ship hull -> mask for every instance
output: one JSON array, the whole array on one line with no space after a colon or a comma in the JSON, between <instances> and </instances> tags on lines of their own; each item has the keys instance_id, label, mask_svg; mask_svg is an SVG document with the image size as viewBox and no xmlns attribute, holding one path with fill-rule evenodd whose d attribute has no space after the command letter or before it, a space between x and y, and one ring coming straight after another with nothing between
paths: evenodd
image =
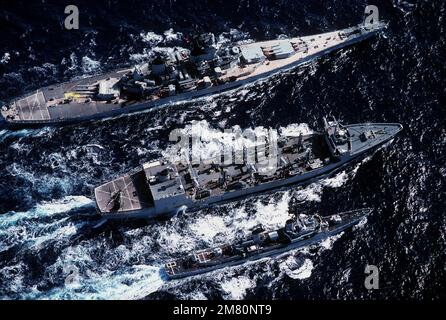
<instances>
[{"instance_id":1,"label":"ship hull","mask_svg":"<svg viewBox=\"0 0 446 320\"><path fill-rule=\"evenodd\" d=\"M245 189L228 192L205 200L181 204L183 205L176 209L180 211L187 209L187 211L195 211L222 204L250 196L260 193L270 192L291 186L297 186L321 179L334 173L358 160L368 154L373 152L386 143L395 137L392 135L369 148L353 154L341 157L338 162L333 163L305 174L295 176L290 178L273 181ZM167 216L175 214L175 212L157 212L153 207L135 211L128 211L121 213L102 213L101 215L108 219L127 219L154 218L163 216Z\"/></svg>"},{"instance_id":2,"label":"ship hull","mask_svg":"<svg viewBox=\"0 0 446 320\"><path fill-rule=\"evenodd\" d=\"M152 111L177 103L183 103L191 100L213 95L219 94L234 90L246 85L255 83L277 74L289 71L297 67L335 51L365 40L376 34L381 29L377 29L351 39L313 54L307 56L294 62L272 70L254 76L217 86L192 92L182 93L169 97L124 107L116 106L107 106L110 110L103 112L88 115L84 115L84 111L82 108L72 110L70 117L60 118L51 109L50 119L46 120L3 120L9 129L36 128L46 126L61 126L99 120L104 120L139 112L146 111Z\"/></svg>"},{"instance_id":3,"label":"ship hull","mask_svg":"<svg viewBox=\"0 0 446 320\"><path fill-rule=\"evenodd\" d=\"M316 244L332 236L336 235L357 224L365 217L361 216L332 230L318 233L314 236L308 239L302 240L295 240L290 243L277 248L259 253L246 258L239 256L230 261L214 265L206 268L202 268L188 272L184 272L172 275L166 273L167 277L171 280L194 276L210 272L228 267L232 267L250 262L254 262L264 258L273 258L285 254L290 251Z\"/></svg>"}]
</instances>

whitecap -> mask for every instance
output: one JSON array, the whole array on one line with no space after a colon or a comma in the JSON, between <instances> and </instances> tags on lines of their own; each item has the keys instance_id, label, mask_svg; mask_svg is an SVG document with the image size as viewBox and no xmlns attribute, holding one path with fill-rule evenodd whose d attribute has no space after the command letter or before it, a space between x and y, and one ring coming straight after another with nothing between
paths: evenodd
<instances>
[{"instance_id":1,"label":"whitecap","mask_svg":"<svg viewBox=\"0 0 446 320\"><path fill-rule=\"evenodd\" d=\"M248 289L255 287L255 281L247 276L242 276L235 278L231 278L228 280L222 282L221 285L222 290L225 292L228 299L240 300L244 298Z\"/></svg>"},{"instance_id":2,"label":"whitecap","mask_svg":"<svg viewBox=\"0 0 446 320\"><path fill-rule=\"evenodd\" d=\"M78 208L86 207L87 206L94 207L94 202L90 199L86 197L82 196L66 196L64 198L47 202L45 201L36 205L36 206L27 211L20 212L16 212L12 211L2 215L2 219L0 221L0 225L2 228L6 226L14 225L20 220L36 218L41 217L47 217L56 214L67 212L73 209Z\"/></svg>"},{"instance_id":3,"label":"whitecap","mask_svg":"<svg viewBox=\"0 0 446 320\"><path fill-rule=\"evenodd\" d=\"M62 287L55 288L46 292L41 292L35 288L32 292L25 295L23 299L61 300L69 299L72 300L132 300L141 299L158 290L165 282L161 275L159 267L143 265L134 265L125 270L109 271L102 270L97 273L92 273L86 278L81 275L76 275L72 282Z\"/></svg>"},{"instance_id":4,"label":"whitecap","mask_svg":"<svg viewBox=\"0 0 446 320\"><path fill-rule=\"evenodd\" d=\"M8 64L11 58L11 57L10 53L6 52L5 52L2 58L0 59L0 63L3 64Z\"/></svg>"},{"instance_id":5,"label":"whitecap","mask_svg":"<svg viewBox=\"0 0 446 320\"><path fill-rule=\"evenodd\" d=\"M82 57L82 69L84 73L89 73L97 71L100 67L100 62L93 59L87 56L83 56L85 57Z\"/></svg>"},{"instance_id":6,"label":"whitecap","mask_svg":"<svg viewBox=\"0 0 446 320\"><path fill-rule=\"evenodd\" d=\"M140 38L141 36L142 41L150 45L150 46L154 46L162 42L164 37L153 32L147 32L145 33L140 33Z\"/></svg>"},{"instance_id":7,"label":"whitecap","mask_svg":"<svg viewBox=\"0 0 446 320\"><path fill-rule=\"evenodd\" d=\"M293 279L300 280L306 279L310 277L314 268L313 263L310 259L306 259L301 263L298 262L294 256L289 256L286 260L279 265L280 270L286 274L289 277Z\"/></svg>"}]
</instances>

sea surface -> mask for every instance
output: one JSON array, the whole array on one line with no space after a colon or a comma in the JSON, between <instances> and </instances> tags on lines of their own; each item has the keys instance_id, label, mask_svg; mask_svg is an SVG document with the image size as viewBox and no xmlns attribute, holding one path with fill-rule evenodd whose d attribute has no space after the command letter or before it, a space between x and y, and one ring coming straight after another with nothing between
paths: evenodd
<instances>
[{"instance_id":1,"label":"sea surface","mask_svg":"<svg viewBox=\"0 0 446 320\"><path fill-rule=\"evenodd\" d=\"M445 1L390 1L376 0L381 19L389 21L389 27L382 35L332 54L292 71L230 93L175 105L156 111L68 127L12 131L0 128L0 299L388 299L437 299L446 297L446 218L444 207L446 195ZM5 102L14 97L50 84L95 74L144 61L170 46L181 45L182 35L205 31L214 32L219 43L230 41L252 41L313 34L347 27L361 22L367 1L301 0L275 1L193 1L76 1L80 11L80 30L64 30L64 9L71 1L19 1L0 1L0 100ZM218 146L218 130L234 128L270 128L280 130L321 130L322 116L334 116L346 123L371 122L400 122L405 128L393 141L361 161L330 177L307 185L256 196L211 209L185 214L157 223L117 224L94 236L76 237L89 221L75 217L96 212L92 194L93 187L170 151L169 133L175 128L186 129L198 126L213 147ZM283 226L292 196L302 200L302 212L328 214L361 207L371 207L375 210L360 226L316 245L281 257L217 271L190 279L167 281L161 270L164 263L194 250L235 240L248 234L250 229L259 224L272 228ZM379 270L379 290L367 290L364 285L366 265L376 265Z\"/></svg>"}]
</instances>

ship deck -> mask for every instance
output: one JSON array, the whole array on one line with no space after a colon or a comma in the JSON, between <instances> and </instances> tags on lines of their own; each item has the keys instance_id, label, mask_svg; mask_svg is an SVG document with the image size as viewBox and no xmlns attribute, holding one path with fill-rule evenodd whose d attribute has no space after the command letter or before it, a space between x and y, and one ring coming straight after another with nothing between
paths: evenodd
<instances>
[{"instance_id":1,"label":"ship deck","mask_svg":"<svg viewBox=\"0 0 446 320\"><path fill-rule=\"evenodd\" d=\"M95 198L98 206L103 212L124 211L130 211L139 210L146 208L153 207L154 201L148 188L148 184L144 172L139 171L135 173L123 176L107 183L95 189ZM119 200L119 210L113 209L113 197L116 193L120 193Z\"/></svg>"},{"instance_id":2,"label":"ship deck","mask_svg":"<svg viewBox=\"0 0 446 320\"><path fill-rule=\"evenodd\" d=\"M243 46L252 48L259 47L263 49L286 43L291 43L299 48L294 54L287 58L279 59L269 59L250 67L252 71L247 73L246 70L240 69L239 74L248 73L238 79L242 80L256 76L297 63L299 60L303 60L307 57L320 54L326 50L329 50L341 44L361 35L363 34L354 34L350 36L344 36L345 30L322 33L321 34L281 40L275 40L260 42L244 45Z\"/></svg>"},{"instance_id":3,"label":"ship deck","mask_svg":"<svg viewBox=\"0 0 446 320\"><path fill-rule=\"evenodd\" d=\"M88 99L82 99L72 102L64 102L65 94L72 94L78 87L87 87L94 84L103 79L116 77L120 77L132 69L121 69L104 74L54 85L42 88L33 93L14 100L10 105L9 110L1 112L4 118L13 122L46 122L50 120L56 120L73 119L90 116L122 108L122 103L109 103L96 101L92 100L87 103Z\"/></svg>"},{"instance_id":4,"label":"ship deck","mask_svg":"<svg viewBox=\"0 0 446 320\"><path fill-rule=\"evenodd\" d=\"M51 119L46 102L46 100L42 92L43 91L39 91L34 94L18 100L13 105L17 110L20 120L47 120Z\"/></svg>"}]
</instances>

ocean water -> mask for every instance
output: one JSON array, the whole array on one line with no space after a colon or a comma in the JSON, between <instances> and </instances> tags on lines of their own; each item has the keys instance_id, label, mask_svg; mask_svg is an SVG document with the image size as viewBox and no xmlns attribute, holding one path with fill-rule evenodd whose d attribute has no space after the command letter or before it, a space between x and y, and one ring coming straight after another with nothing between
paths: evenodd
<instances>
[{"instance_id":1,"label":"ocean water","mask_svg":"<svg viewBox=\"0 0 446 320\"><path fill-rule=\"evenodd\" d=\"M444 213L446 163L445 50L445 1L375 1L382 19L389 21L389 27L383 35L332 54L293 71L231 93L175 105L157 111L69 127L13 131L0 128L0 298L7 299L323 299L436 299L445 297L446 219ZM0 100L4 101L41 86L110 70L117 67L141 62L169 46L179 45L182 35L199 31L213 31L219 42L268 39L311 34L345 27L361 22L366 1L301 0L297 1L135 1L79 2L81 31L66 31L63 27L65 1L18 1L0 3ZM153 224L113 225L98 235L79 239L75 237L87 222L74 216L95 212L92 190L95 186L145 162L170 153L168 134L177 127L188 131L195 124L208 136L224 128L272 128L286 132L322 129L321 117L332 114L346 123L369 122L401 122L405 128L392 142L365 159L328 178L307 185L256 196L212 209L186 214ZM267 259L178 281L167 281L161 269L163 263L193 250L241 238L257 223L272 228L282 225L287 217L288 202L293 196L303 200L305 212L331 213L362 207L374 207L374 212L360 226L314 246L292 252L278 259ZM364 286L366 264L376 265L380 272L380 290L366 290ZM208 147L218 148L218 141L210 140Z\"/></svg>"}]
</instances>

